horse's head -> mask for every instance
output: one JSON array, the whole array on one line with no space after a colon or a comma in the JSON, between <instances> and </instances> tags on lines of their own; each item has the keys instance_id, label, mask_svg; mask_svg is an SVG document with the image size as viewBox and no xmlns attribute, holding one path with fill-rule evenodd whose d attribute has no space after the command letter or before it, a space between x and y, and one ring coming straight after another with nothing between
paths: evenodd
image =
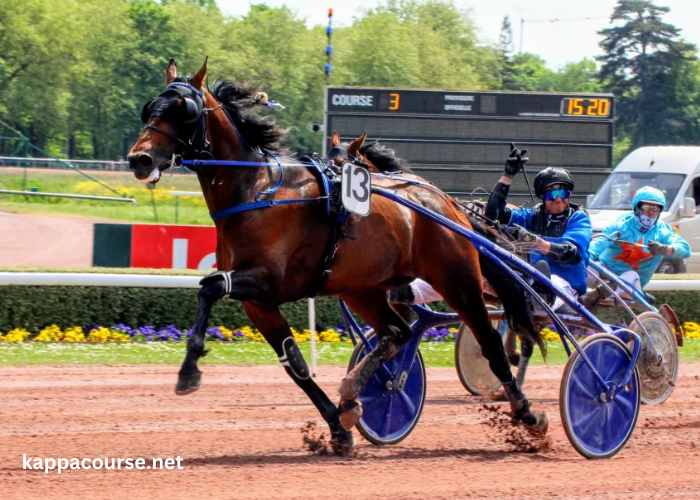
<instances>
[{"instance_id":1,"label":"horse's head","mask_svg":"<svg viewBox=\"0 0 700 500\"><path fill-rule=\"evenodd\" d=\"M206 140L206 124L205 101L212 98L203 87L207 69L206 59L200 70L191 78L178 77L176 63L172 58L166 69L166 87L164 91L144 105L141 118L146 127L132 148L127 158L131 169L139 180L156 184L161 172L171 166L174 157L189 155L199 152L205 148Z\"/></svg>"},{"instance_id":2,"label":"horse's head","mask_svg":"<svg viewBox=\"0 0 700 500\"><path fill-rule=\"evenodd\" d=\"M346 162L348 162L365 167L372 172L391 173L413 173L406 161L396 156L394 151L377 142L365 143L367 135L366 132L350 143L342 143L338 132L333 132L331 139L331 147L325 159L326 162L339 166Z\"/></svg>"},{"instance_id":3,"label":"horse's head","mask_svg":"<svg viewBox=\"0 0 700 500\"><path fill-rule=\"evenodd\" d=\"M341 143L340 135L334 131L331 137L331 149L329 150L325 159L327 163L331 163L337 166L341 166L346 162L361 164L368 167L372 166L370 162L361 153L361 149L367 136L366 132L362 135L350 143Z\"/></svg>"}]
</instances>

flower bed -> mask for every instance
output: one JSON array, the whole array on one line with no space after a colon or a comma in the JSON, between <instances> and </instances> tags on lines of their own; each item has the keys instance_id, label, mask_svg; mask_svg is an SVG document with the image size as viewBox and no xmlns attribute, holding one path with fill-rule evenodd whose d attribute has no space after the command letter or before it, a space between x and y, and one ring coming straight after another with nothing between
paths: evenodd
<instances>
[{"instance_id":1,"label":"flower bed","mask_svg":"<svg viewBox=\"0 0 700 500\"><path fill-rule=\"evenodd\" d=\"M48 326L35 335L22 328L14 329L4 334L0 331L0 342L21 342L25 341L46 342L131 342L135 341L156 342L171 342L186 341L191 335L191 330L181 330L172 325L158 328L147 326L133 328L124 324L118 324L111 327L95 325L70 327L63 330L56 325ZM236 329L219 326L207 329L205 340L210 341L235 342L265 342L264 338L258 330L248 326ZM346 325L340 325L334 328L329 327L315 334L315 341L320 342L351 342ZM453 342L456 338L457 328L434 328L424 332L423 341L432 342ZM700 324L693 322L687 322L683 324L684 338L700 339ZM292 334L297 342L309 342L311 335L310 330L306 329L300 332L291 327ZM541 332L547 342L559 341L559 333L546 326ZM365 327L366 332L371 327Z\"/></svg>"},{"instance_id":2,"label":"flower bed","mask_svg":"<svg viewBox=\"0 0 700 500\"><path fill-rule=\"evenodd\" d=\"M146 326L134 328L124 324L118 324L111 327L105 327L97 325L91 325L84 327L71 327L63 330L55 324L42 329L38 334L34 335L24 329L14 329L4 334L0 333L0 341L9 342L33 341L38 342L127 342L138 341L155 342L162 341L169 342L186 341L191 335L191 330L181 330L172 325L158 328L151 326ZM247 326L237 329L230 329L223 326L207 328L205 340L210 341L235 342L266 342L259 330ZM315 341L320 342L351 342L346 325L341 325L334 328L327 328L315 334ZM428 330L423 336L423 341L436 342L455 341L456 328L438 328ZM300 332L291 327L292 334L297 342L309 342L312 334L307 328ZM365 331L370 330L367 326Z\"/></svg>"}]
</instances>

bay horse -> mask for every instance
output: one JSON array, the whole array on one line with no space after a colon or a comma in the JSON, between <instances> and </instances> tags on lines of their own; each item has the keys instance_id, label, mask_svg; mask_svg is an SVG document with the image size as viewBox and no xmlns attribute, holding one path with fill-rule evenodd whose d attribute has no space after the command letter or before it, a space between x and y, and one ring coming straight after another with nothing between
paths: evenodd
<instances>
[{"instance_id":1,"label":"bay horse","mask_svg":"<svg viewBox=\"0 0 700 500\"><path fill-rule=\"evenodd\" d=\"M546 417L530 410L530 405L512 376L499 334L491 326L482 295L482 283L478 252L466 239L385 198L371 195L371 213L365 218L350 216L349 234L336 250L332 269L325 280L320 280L332 231L317 177L309 168L283 168L277 163L283 151L279 144L285 133L272 120L256 115L254 105L268 104L267 96L254 87L225 80L216 81L210 89L205 88L207 62L191 77L179 77L174 59L166 67L166 89L143 108L142 117L145 127L127 157L136 179L153 183L180 157L245 162L245 166L199 166L195 170L217 230L217 271L202 279L198 299L199 307L176 387L176 394L186 395L200 388L201 375L196 362L205 354L204 338L211 307L223 297L242 301L248 317L273 348L289 376L306 393L329 426L336 453L347 453L354 444L351 430L362 415L357 396L374 372L413 335L410 326L388 305L387 291L419 277L431 284L474 333L494 373L501 379L510 400L514 418L533 428L546 429ZM279 305L317 295L338 296L378 333L377 347L340 382L340 403L336 406L312 379ZM377 179L374 184L389 188L458 223L469 227L469 222L450 200L433 192L392 179ZM533 341L542 342L537 332Z\"/></svg>"}]
</instances>

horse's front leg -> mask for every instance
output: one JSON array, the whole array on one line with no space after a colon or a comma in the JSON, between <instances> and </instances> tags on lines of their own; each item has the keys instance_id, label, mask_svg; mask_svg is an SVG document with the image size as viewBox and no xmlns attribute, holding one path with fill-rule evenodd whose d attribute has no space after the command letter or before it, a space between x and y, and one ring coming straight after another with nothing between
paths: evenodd
<instances>
[{"instance_id":1,"label":"horse's front leg","mask_svg":"<svg viewBox=\"0 0 700 500\"><path fill-rule=\"evenodd\" d=\"M198 359L206 354L204 347L204 340L211 310L214 304L222 298L229 297L238 300L255 300L265 295L268 291L261 286L260 272L255 270L247 270L245 271L218 271L210 274L200 281L201 288L198 295L199 306L192 332L187 344L187 353L179 374L175 392L179 395L189 394L199 389L201 382L201 373L197 366Z\"/></svg>"},{"instance_id":2,"label":"horse's front leg","mask_svg":"<svg viewBox=\"0 0 700 500\"><path fill-rule=\"evenodd\" d=\"M273 305L266 306L245 302L244 306L249 317L275 351L281 364L287 373L306 394L329 426L331 437L331 444L336 454L347 454L354 446L352 432L342 427L339 418L339 410L311 377L308 367L300 351L287 322L282 315L278 307Z\"/></svg>"}]
</instances>

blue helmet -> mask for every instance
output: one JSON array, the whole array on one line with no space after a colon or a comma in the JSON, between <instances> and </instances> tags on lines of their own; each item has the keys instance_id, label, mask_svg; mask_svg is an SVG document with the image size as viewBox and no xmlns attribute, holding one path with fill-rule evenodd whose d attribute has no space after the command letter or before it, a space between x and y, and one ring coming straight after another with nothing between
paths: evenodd
<instances>
[{"instance_id":1,"label":"blue helmet","mask_svg":"<svg viewBox=\"0 0 700 500\"><path fill-rule=\"evenodd\" d=\"M649 217L642 212L640 207L642 203L650 203L662 206L661 207L661 212L666 208L666 201L663 192L653 187L646 186L639 189L634 196L632 203L632 208L636 218L640 226L640 230L645 233L645 232L656 224L660 216L660 214L653 217Z\"/></svg>"},{"instance_id":2,"label":"blue helmet","mask_svg":"<svg viewBox=\"0 0 700 500\"><path fill-rule=\"evenodd\" d=\"M642 202L647 202L657 204L661 206L663 211L666 207L665 195L659 189L649 186L644 186L637 191L633 199L631 208L634 210L638 208L638 204Z\"/></svg>"}]
</instances>

